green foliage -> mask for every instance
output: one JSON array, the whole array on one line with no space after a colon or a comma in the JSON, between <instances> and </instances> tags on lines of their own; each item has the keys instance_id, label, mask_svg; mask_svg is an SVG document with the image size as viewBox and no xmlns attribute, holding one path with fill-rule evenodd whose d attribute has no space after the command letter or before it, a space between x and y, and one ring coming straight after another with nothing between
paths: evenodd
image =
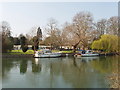
<instances>
[{"instance_id":1,"label":"green foliage","mask_svg":"<svg viewBox=\"0 0 120 90\"><path fill-rule=\"evenodd\" d=\"M34 50L38 50L39 42L39 40L37 36L34 36L32 40L33 42L32 49Z\"/></svg>"},{"instance_id":2,"label":"green foliage","mask_svg":"<svg viewBox=\"0 0 120 90\"><path fill-rule=\"evenodd\" d=\"M16 37L14 39L14 45L20 45L20 39Z\"/></svg>"},{"instance_id":3,"label":"green foliage","mask_svg":"<svg viewBox=\"0 0 120 90\"><path fill-rule=\"evenodd\" d=\"M37 34L38 39L41 40L42 40L42 32L40 28L41 27L38 27Z\"/></svg>"},{"instance_id":4,"label":"green foliage","mask_svg":"<svg viewBox=\"0 0 120 90\"><path fill-rule=\"evenodd\" d=\"M21 74L25 74L27 70L27 61L25 60L21 60L20 65L20 72Z\"/></svg>"},{"instance_id":5,"label":"green foliage","mask_svg":"<svg viewBox=\"0 0 120 90\"><path fill-rule=\"evenodd\" d=\"M13 48L13 37L11 35L11 30L10 32L11 29L9 23L5 21L3 21L1 26L0 27L2 30L1 32L0 30L0 37L2 37L2 53L5 53L11 51Z\"/></svg>"},{"instance_id":6,"label":"green foliage","mask_svg":"<svg viewBox=\"0 0 120 90\"><path fill-rule=\"evenodd\" d=\"M23 52L26 52L28 49L27 40L25 36L21 35L20 36L20 41L21 47Z\"/></svg>"},{"instance_id":7,"label":"green foliage","mask_svg":"<svg viewBox=\"0 0 120 90\"><path fill-rule=\"evenodd\" d=\"M98 40L96 40L92 43L91 48L94 49L99 50L103 50L107 52L117 52L118 50L118 36L112 35L102 35L100 39Z\"/></svg>"},{"instance_id":8,"label":"green foliage","mask_svg":"<svg viewBox=\"0 0 120 90\"><path fill-rule=\"evenodd\" d=\"M2 52L5 53L12 50L13 48L13 43L10 39L9 37L5 36L3 36L2 39Z\"/></svg>"},{"instance_id":9,"label":"green foliage","mask_svg":"<svg viewBox=\"0 0 120 90\"><path fill-rule=\"evenodd\" d=\"M32 50L33 50L37 51L39 47L37 46L32 46Z\"/></svg>"},{"instance_id":10,"label":"green foliage","mask_svg":"<svg viewBox=\"0 0 120 90\"><path fill-rule=\"evenodd\" d=\"M21 46L26 44L26 40L27 40L25 36L21 35L20 36L20 42Z\"/></svg>"},{"instance_id":11,"label":"green foliage","mask_svg":"<svg viewBox=\"0 0 120 90\"><path fill-rule=\"evenodd\" d=\"M99 40L95 40L92 44L92 49L94 49L98 50L102 49L101 41Z\"/></svg>"},{"instance_id":12,"label":"green foliage","mask_svg":"<svg viewBox=\"0 0 120 90\"><path fill-rule=\"evenodd\" d=\"M23 52L26 52L28 50L28 46L26 45L22 45L21 47Z\"/></svg>"}]
</instances>

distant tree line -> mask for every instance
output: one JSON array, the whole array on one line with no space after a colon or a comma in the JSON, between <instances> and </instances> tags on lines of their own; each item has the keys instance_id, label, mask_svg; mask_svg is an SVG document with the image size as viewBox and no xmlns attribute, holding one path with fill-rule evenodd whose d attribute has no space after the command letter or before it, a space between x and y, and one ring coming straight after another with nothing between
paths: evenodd
<instances>
[{"instance_id":1,"label":"distant tree line","mask_svg":"<svg viewBox=\"0 0 120 90\"><path fill-rule=\"evenodd\" d=\"M17 37L13 37L11 34L11 28L8 22L4 21L3 21L0 26L1 31L0 29L0 35L2 38L2 52L4 53L9 52L13 49L13 45L21 45L21 48L23 52L26 52L28 49L28 44L32 44L32 48L35 52L38 48L39 42L40 39L41 41L42 34L41 36L42 33L40 28L39 26L38 31L36 35L37 36L35 36L30 40L26 37L28 36L26 36L22 34L21 34Z\"/></svg>"},{"instance_id":2,"label":"distant tree line","mask_svg":"<svg viewBox=\"0 0 120 90\"><path fill-rule=\"evenodd\" d=\"M110 43L116 42L115 43L116 45L117 46L112 46L112 44L110 44L110 46L109 48L108 48L104 49L102 46L103 51L113 51L117 51L118 49L118 31L118 17L116 16L111 17L108 19L102 19L96 22L95 22L91 13L89 12L78 12L73 18L71 23L68 22L64 23L62 29L58 28L58 23L55 19L51 18L48 23L45 29L47 31L48 37L45 38L43 42L46 45L51 45L51 47L56 48L60 48L60 47L65 45L69 46L73 46L73 51L75 52L77 48L85 49L86 48L90 49L94 49L92 43L97 40L100 40L101 38L102 37L108 41L108 39ZM112 47L114 48L114 50L109 50L111 46ZM104 43L107 44L107 42ZM97 46L97 45L98 44L94 45ZM116 50L115 50L115 47L116 47ZM109 38L110 37L112 38ZM117 38L114 38L115 37ZM110 39L112 40L109 40ZM99 48L98 49L99 51Z\"/></svg>"},{"instance_id":3,"label":"distant tree line","mask_svg":"<svg viewBox=\"0 0 120 90\"><path fill-rule=\"evenodd\" d=\"M93 15L89 12L80 12L76 14L75 15L72 19L72 22L66 22L61 26L63 27L59 27L58 22L58 21L52 18L51 17L46 26L43 30L45 34L44 36L42 33L40 27L33 27L30 31L30 32L25 35L22 35L22 34L17 37L12 37L11 34L11 28L9 24L7 22L3 21L1 27L2 31L0 35L2 36L2 51L5 52L11 51L13 47L13 45L21 45L23 52L26 52L28 48L28 45L32 45L32 49L35 51L38 50L38 45L42 44L43 45L47 45L51 46L51 49L61 49L62 51L62 46L72 46L73 48L73 50L75 53L77 48L86 49L86 48L90 49L101 50L109 52L117 52L118 50L118 16L114 16L109 18L110 19L102 19L96 22L94 20Z\"/></svg>"}]
</instances>

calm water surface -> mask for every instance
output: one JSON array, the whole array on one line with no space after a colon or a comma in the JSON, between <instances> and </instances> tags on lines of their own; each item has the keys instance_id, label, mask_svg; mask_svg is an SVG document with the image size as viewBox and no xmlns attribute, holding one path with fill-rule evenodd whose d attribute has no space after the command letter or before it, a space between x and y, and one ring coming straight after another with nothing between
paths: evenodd
<instances>
[{"instance_id":1,"label":"calm water surface","mask_svg":"<svg viewBox=\"0 0 120 90\"><path fill-rule=\"evenodd\" d=\"M71 57L57 58L34 58L4 58L2 62L2 76L3 74L2 81L2 87L5 88L109 88L108 79L105 78L114 71L114 67L117 65L118 59L120 57L113 56L111 57L86 57L79 59Z\"/></svg>"}]
</instances>

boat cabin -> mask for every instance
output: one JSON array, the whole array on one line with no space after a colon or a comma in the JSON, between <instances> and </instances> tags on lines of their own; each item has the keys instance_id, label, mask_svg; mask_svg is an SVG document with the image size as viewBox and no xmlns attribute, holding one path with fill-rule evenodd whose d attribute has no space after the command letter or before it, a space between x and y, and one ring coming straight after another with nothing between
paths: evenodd
<instances>
[{"instance_id":1,"label":"boat cabin","mask_svg":"<svg viewBox=\"0 0 120 90\"><path fill-rule=\"evenodd\" d=\"M92 50L86 50L86 54L92 54L93 53Z\"/></svg>"},{"instance_id":2,"label":"boat cabin","mask_svg":"<svg viewBox=\"0 0 120 90\"><path fill-rule=\"evenodd\" d=\"M46 49L41 51L44 53L52 53L52 51L48 49Z\"/></svg>"},{"instance_id":3,"label":"boat cabin","mask_svg":"<svg viewBox=\"0 0 120 90\"><path fill-rule=\"evenodd\" d=\"M45 50L37 51L36 50L36 54L46 54L44 53L48 54L46 53L52 53L52 51L48 49L43 49Z\"/></svg>"}]
</instances>

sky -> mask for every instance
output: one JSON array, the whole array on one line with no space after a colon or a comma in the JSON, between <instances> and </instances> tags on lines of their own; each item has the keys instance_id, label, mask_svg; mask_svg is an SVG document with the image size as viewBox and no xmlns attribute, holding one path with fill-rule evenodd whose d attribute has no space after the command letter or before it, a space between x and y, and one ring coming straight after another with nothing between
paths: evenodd
<instances>
[{"instance_id":1,"label":"sky","mask_svg":"<svg viewBox=\"0 0 120 90\"><path fill-rule=\"evenodd\" d=\"M73 17L74 17L76 13L83 11L86 11L91 12L94 18L94 21L97 21L103 18L107 19L113 16L118 16L118 3L116 2L5 2L0 4L1 9L0 10L2 14L0 14L1 15L3 15L0 18L0 22L3 21L7 21L10 25L12 29L12 34L13 36L17 36L22 33L25 34L29 32L31 28L39 25L44 33L44 29L47 24L49 19L52 18L56 19L57 20L60 27L67 21L67 22L71 22Z\"/></svg>"}]
</instances>

